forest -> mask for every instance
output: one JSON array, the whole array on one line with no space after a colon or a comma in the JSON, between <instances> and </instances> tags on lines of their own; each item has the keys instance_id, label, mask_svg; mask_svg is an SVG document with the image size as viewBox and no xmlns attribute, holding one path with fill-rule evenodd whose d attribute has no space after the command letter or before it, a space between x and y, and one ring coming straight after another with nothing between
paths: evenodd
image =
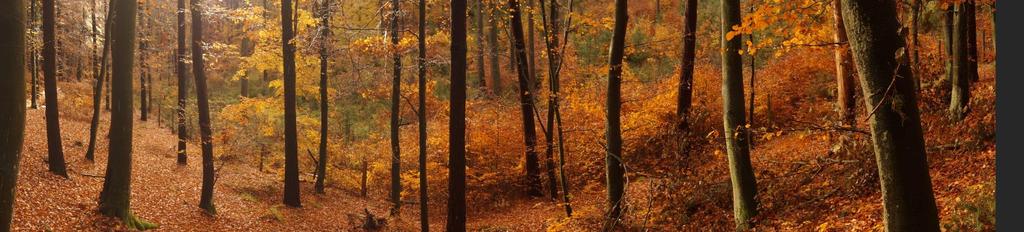
<instances>
[{"instance_id":1,"label":"forest","mask_svg":"<svg viewBox=\"0 0 1024 232\"><path fill-rule=\"evenodd\" d=\"M995 231L996 213L996 4L995 0L206 0L4 0L0 2L0 114L0 231L593 231Z\"/></svg>"}]
</instances>

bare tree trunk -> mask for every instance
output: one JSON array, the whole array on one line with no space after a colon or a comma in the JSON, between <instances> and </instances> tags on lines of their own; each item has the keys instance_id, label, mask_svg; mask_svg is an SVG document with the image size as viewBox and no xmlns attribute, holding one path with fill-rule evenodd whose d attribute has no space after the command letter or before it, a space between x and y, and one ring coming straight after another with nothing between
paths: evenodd
<instances>
[{"instance_id":1,"label":"bare tree trunk","mask_svg":"<svg viewBox=\"0 0 1024 232\"><path fill-rule=\"evenodd\" d=\"M491 85L490 87L492 94L499 97L503 95L504 89L501 78L501 71L500 56L498 53L500 46L498 43L498 23L501 17L496 9L496 4L488 7L489 17L490 15L488 37L488 53L490 57Z\"/></svg>"},{"instance_id":2,"label":"bare tree trunk","mask_svg":"<svg viewBox=\"0 0 1024 232\"><path fill-rule=\"evenodd\" d=\"M622 60L624 55L625 39L628 17L628 0L615 0L615 20L610 48L609 70L606 105L606 142L607 146L606 161L607 193L609 224L605 226L606 230L612 230L621 216L624 194L625 165L623 163L621 127L621 102Z\"/></svg>"},{"instance_id":3,"label":"bare tree trunk","mask_svg":"<svg viewBox=\"0 0 1024 232\"><path fill-rule=\"evenodd\" d=\"M856 120L855 106L856 108L855 96L854 73L851 54L849 50L848 39L842 13L842 6L841 1L833 1L833 16L835 32L834 39L836 45L834 57L836 65L837 91L837 103L840 116L840 121L842 125L855 126Z\"/></svg>"},{"instance_id":4,"label":"bare tree trunk","mask_svg":"<svg viewBox=\"0 0 1024 232\"><path fill-rule=\"evenodd\" d=\"M698 0L686 0L683 18L683 47L681 64L680 79L678 88L677 109L676 114L680 121L680 127L686 130L689 126L689 113L692 103L695 52L696 31Z\"/></svg>"},{"instance_id":5,"label":"bare tree trunk","mask_svg":"<svg viewBox=\"0 0 1024 232\"><path fill-rule=\"evenodd\" d=\"M185 0L177 0L177 44L175 70L178 82L177 87L177 134L178 138L177 149L177 164L184 165L187 163L186 142L188 138L187 133L185 114L185 110L188 91L187 90L187 69L185 61L186 57L185 32L186 28L185 7Z\"/></svg>"},{"instance_id":6,"label":"bare tree trunk","mask_svg":"<svg viewBox=\"0 0 1024 232\"><path fill-rule=\"evenodd\" d=\"M846 30L850 35L850 45L857 68L866 105L874 108L869 115L874 150L876 155L884 207L884 220L887 231L939 231L937 212L930 179L914 85L913 70L908 66L909 55L901 51L906 44L899 34L900 24L896 17L895 2L890 1L881 3L871 0L842 0L843 16L846 23Z\"/></svg>"},{"instance_id":7,"label":"bare tree trunk","mask_svg":"<svg viewBox=\"0 0 1024 232\"><path fill-rule=\"evenodd\" d=\"M400 121L401 72L401 54L397 52L392 54L393 68L393 73L391 99L390 144L392 157L391 160L391 178L390 199L393 205L391 211L393 215L397 214L401 207L401 168L399 127ZM391 0L391 5L392 11L390 17L390 38L393 46L397 46L400 41L400 21L400 0Z\"/></svg>"},{"instance_id":8,"label":"bare tree trunk","mask_svg":"<svg viewBox=\"0 0 1024 232\"><path fill-rule=\"evenodd\" d=\"M284 74L283 74L285 106L285 181L283 201L285 205L293 207L301 207L299 183L298 162L297 127L296 116L296 85L295 44L291 43L294 36L295 27L293 23L293 11L292 0L282 0L281 7L282 44L284 68Z\"/></svg>"},{"instance_id":9,"label":"bare tree trunk","mask_svg":"<svg viewBox=\"0 0 1024 232\"><path fill-rule=\"evenodd\" d=\"M202 156L203 179L199 207L209 214L215 214L216 210L213 201L215 178L213 159L214 157L209 105L204 66L203 35L203 18L202 20L203 9L202 0L191 0L192 28L192 59L197 98Z\"/></svg>"},{"instance_id":10,"label":"bare tree trunk","mask_svg":"<svg viewBox=\"0 0 1024 232\"><path fill-rule=\"evenodd\" d=\"M46 127L48 150L48 161L49 171L64 177L68 177L63 153L60 125L57 86L56 36L55 31L56 21L54 0L42 0L43 28L43 62L44 84L46 107Z\"/></svg>"},{"instance_id":11,"label":"bare tree trunk","mask_svg":"<svg viewBox=\"0 0 1024 232\"><path fill-rule=\"evenodd\" d=\"M138 26L143 30L139 30L138 39L139 68L140 90L140 121L148 121L148 114L147 110L149 102L148 101L148 91L146 78L147 72L147 66L146 55L147 47L145 33L145 26ZM138 14L138 20L140 25L144 25L145 19L145 10L140 10ZM144 9L148 2L139 3Z\"/></svg>"},{"instance_id":12,"label":"bare tree trunk","mask_svg":"<svg viewBox=\"0 0 1024 232\"><path fill-rule=\"evenodd\" d=\"M952 87L949 110L949 116L953 121L962 121L970 111L969 103L970 101L970 87L972 80L977 74L976 64L977 60L972 58L971 32L972 28L970 23L974 8L974 4L966 2L961 3L957 6L956 21L954 25L953 46L953 55L954 61L953 65L954 73L951 84Z\"/></svg>"},{"instance_id":13,"label":"bare tree trunk","mask_svg":"<svg viewBox=\"0 0 1024 232\"><path fill-rule=\"evenodd\" d=\"M419 9L418 46L418 62L417 66L418 70L418 108L417 115L419 123L418 131L419 133L418 139L419 151L419 190L421 231L425 232L429 231L429 220L427 170L427 134L426 103L426 80L427 76L426 61L426 0L420 0L418 5Z\"/></svg>"},{"instance_id":14,"label":"bare tree trunk","mask_svg":"<svg viewBox=\"0 0 1024 232\"><path fill-rule=\"evenodd\" d=\"M489 51L484 42L485 41L484 32L485 7L483 1L476 1L473 5L474 22L475 32L475 39L477 51L476 58L476 64L479 77L478 84L482 89L486 89L488 85L487 82L485 54Z\"/></svg>"},{"instance_id":15,"label":"bare tree trunk","mask_svg":"<svg viewBox=\"0 0 1024 232\"><path fill-rule=\"evenodd\" d=\"M721 23L722 43L722 93L724 132L729 163L730 175L732 184L734 217L737 231L744 231L752 228L750 222L751 218L757 214L756 187L756 181L750 158L748 130L744 113L744 97L742 67L742 58L739 53L742 39L738 37L727 39L726 33L730 31L732 26L740 24L740 0L724 0L721 5L722 9Z\"/></svg>"},{"instance_id":16,"label":"bare tree trunk","mask_svg":"<svg viewBox=\"0 0 1024 232\"><path fill-rule=\"evenodd\" d=\"M565 158L563 134L559 105L560 99L559 95L560 87L559 73L561 69L563 56L565 45L561 44L560 51L558 34L561 27L558 0L552 0L549 6L550 14L550 19L544 19L549 22L544 24L546 26L550 25L550 28L545 28L543 37L548 38L546 45L548 56L549 65L548 69L549 75L549 85L551 93L549 95L549 130L548 135L553 137L557 135L557 147L559 155L558 177L561 184L563 205L567 216L571 217L572 213L572 208L569 197L569 189L567 177L564 170ZM544 10L545 0L540 0L542 18L547 14ZM568 27L565 27L564 34L564 41L568 41ZM572 11L572 6L573 2L570 0L569 5L568 16ZM548 141L548 146L553 146L552 141ZM551 158L549 153L549 165L552 165L550 160ZM571 14L567 21L571 21ZM551 132L554 127L554 133Z\"/></svg>"},{"instance_id":17,"label":"bare tree trunk","mask_svg":"<svg viewBox=\"0 0 1024 232\"><path fill-rule=\"evenodd\" d=\"M466 73L467 63L466 54L467 50L466 21L466 0L452 0L450 16L451 20L451 80L449 126L449 158L449 173L446 230L455 232L466 231L466 164L465 151L466 140L465 136L466 124Z\"/></svg>"},{"instance_id":18,"label":"bare tree trunk","mask_svg":"<svg viewBox=\"0 0 1024 232\"><path fill-rule=\"evenodd\" d=\"M529 70L529 67L522 23L522 13L519 5L518 0L508 0L508 6L510 10L511 18L509 25L511 25L514 54L514 60L516 61L519 87L519 93L524 131L524 141L526 149L525 154L525 167L527 187L527 193L531 196L543 196L540 178L540 168L538 155L536 149L537 141L536 128L535 128L533 87L531 74Z\"/></svg>"},{"instance_id":19,"label":"bare tree trunk","mask_svg":"<svg viewBox=\"0 0 1024 232\"><path fill-rule=\"evenodd\" d=\"M107 16L105 18L102 51L102 55L99 59L99 63L95 71L94 77L96 81L94 85L93 100L93 113L90 125L90 129L89 142L85 156L87 160L93 161L95 156L96 138L99 126L101 97L103 92L104 78L108 73L107 63L109 51L110 37L110 27L112 27L112 23L113 11L108 8Z\"/></svg>"},{"instance_id":20,"label":"bare tree trunk","mask_svg":"<svg viewBox=\"0 0 1024 232\"><path fill-rule=\"evenodd\" d=\"M320 31L321 29L320 54L320 133L319 155L316 175L315 188L316 192L321 194L325 192L325 186L328 146L327 148L328 138L327 140L329 111L327 87L328 85L328 60L329 52L328 47L330 35L330 29L329 24L331 11L330 0L323 0L319 10L321 20Z\"/></svg>"},{"instance_id":21,"label":"bare tree trunk","mask_svg":"<svg viewBox=\"0 0 1024 232\"><path fill-rule=\"evenodd\" d=\"M31 71L30 102L30 107L33 109L38 109L38 103L37 101L38 95L37 91L38 73L39 68L37 51L35 45L34 40L29 39L25 42L30 51L29 58L29 67ZM38 0L28 0L30 3L30 16L28 21L30 25L28 30L31 31L37 30L36 23L36 8Z\"/></svg>"}]
</instances>

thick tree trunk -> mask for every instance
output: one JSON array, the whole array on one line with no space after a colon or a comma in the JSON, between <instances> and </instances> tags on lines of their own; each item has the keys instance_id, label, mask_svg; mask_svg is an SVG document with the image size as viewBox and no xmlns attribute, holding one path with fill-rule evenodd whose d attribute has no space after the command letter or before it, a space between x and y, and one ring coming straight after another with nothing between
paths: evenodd
<instances>
[{"instance_id":1,"label":"thick tree trunk","mask_svg":"<svg viewBox=\"0 0 1024 232\"><path fill-rule=\"evenodd\" d=\"M282 0L281 9L282 45L284 74L283 74L285 106L285 171L283 200L284 204L292 207L301 207L299 183L298 160L297 128L296 115L296 73L295 54L296 48L292 41L294 37L293 12L292 0Z\"/></svg>"},{"instance_id":2,"label":"thick tree trunk","mask_svg":"<svg viewBox=\"0 0 1024 232\"><path fill-rule=\"evenodd\" d=\"M512 39L518 77L520 103L524 128L524 141L526 149L525 154L525 171L527 186L527 193L531 196L543 196L538 155L536 150L537 138L535 124L533 88L531 73L529 67L522 23L522 13L519 5L518 0L508 0L508 6L510 10L511 17Z\"/></svg>"},{"instance_id":3,"label":"thick tree trunk","mask_svg":"<svg viewBox=\"0 0 1024 232\"><path fill-rule=\"evenodd\" d=\"M850 44L857 69L866 105L873 108L869 117L874 149L878 166L884 205L884 219L887 231L939 231L937 213L928 170L928 166L914 86L913 72L908 63L909 55L901 51L905 43L898 33L900 24L896 17L895 2L885 2L880 5L878 1L866 0L843 0L843 16L846 21L846 30L850 35Z\"/></svg>"},{"instance_id":4,"label":"thick tree trunk","mask_svg":"<svg viewBox=\"0 0 1024 232\"><path fill-rule=\"evenodd\" d=\"M0 31L4 32L0 36L0 55L0 73L5 73L6 77L0 79L0 122L0 145L0 231L10 231L13 217L18 171L24 137L25 119L26 110L24 106L25 99L26 31L25 1L21 0L13 0L0 2L0 9L5 9L5 16L0 17Z\"/></svg>"},{"instance_id":5,"label":"thick tree trunk","mask_svg":"<svg viewBox=\"0 0 1024 232\"><path fill-rule=\"evenodd\" d=\"M112 66L111 91L112 96L111 121L108 161L102 190L100 194L98 208L102 214L120 219L130 229L148 229L156 226L134 216L130 209L131 183L132 168L133 98L132 72L134 67L135 37L135 26L137 2L133 0L119 0L113 2L111 7L114 17L112 23L111 54Z\"/></svg>"},{"instance_id":6,"label":"thick tree trunk","mask_svg":"<svg viewBox=\"0 0 1024 232\"><path fill-rule=\"evenodd\" d=\"M962 121L970 111L969 103L970 101L970 87L972 80L977 74L976 64L977 60L973 59L971 51L972 47L970 30L972 30L970 23L970 18L974 9L974 5L969 3L962 3L957 6L956 20L954 25L953 46L953 66L954 74L951 81L951 95L949 109L949 116L953 121Z\"/></svg>"},{"instance_id":7,"label":"thick tree trunk","mask_svg":"<svg viewBox=\"0 0 1024 232\"><path fill-rule=\"evenodd\" d=\"M212 135L209 104L204 66L203 35L203 6L201 0L191 0L192 30L192 55L193 73L195 81L198 108L202 158L203 179L199 207L209 214L215 214L216 210L213 202L213 198L215 177L213 160L214 156L213 151Z\"/></svg>"},{"instance_id":8,"label":"thick tree trunk","mask_svg":"<svg viewBox=\"0 0 1024 232\"><path fill-rule=\"evenodd\" d=\"M185 54L186 50L185 39L186 22L185 13L185 0L177 0L177 44L175 70L177 77L177 132L178 140L176 152L177 152L177 164L184 165L187 163L186 142L188 138L187 135L185 113L186 101L188 93L187 88L187 69L185 61L186 57Z\"/></svg>"},{"instance_id":9,"label":"thick tree trunk","mask_svg":"<svg viewBox=\"0 0 1024 232\"><path fill-rule=\"evenodd\" d=\"M724 133L726 142L732 188L734 216L737 231L741 231L751 229L750 219L757 214L756 187L756 181L750 158L748 130L744 113L744 97L742 67L742 58L739 53L741 46L741 37L726 39L726 32L730 31L732 26L740 24L740 0L724 0L721 5L722 9L721 23L722 33L722 93Z\"/></svg>"},{"instance_id":10,"label":"thick tree trunk","mask_svg":"<svg viewBox=\"0 0 1024 232\"><path fill-rule=\"evenodd\" d=\"M329 27L330 13L330 0L323 0L320 11L321 23L320 27L321 32L320 51L320 133L319 156L317 165L315 185L315 191L321 194L325 192L325 185L327 162L327 155L328 151L327 145L328 141L327 136L329 123L328 122L329 115L328 106L328 94L327 90L328 80L328 58L329 54L327 46L328 46L330 33Z\"/></svg>"},{"instance_id":11,"label":"thick tree trunk","mask_svg":"<svg viewBox=\"0 0 1024 232\"><path fill-rule=\"evenodd\" d=\"M467 62L466 55L467 51L466 0L452 0L450 16L451 20L451 77L449 128L449 166L449 172L447 210L446 230L455 232L466 231L466 216L467 211L466 202L466 161L465 152L466 138L465 134L466 126L466 74Z\"/></svg>"},{"instance_id":12,"label":"thick tree trunk","mask_svg":"<svg viewBox=\"0 0 1024 232\"><path fill-rule=\"evenodd\" d=\"M99 127L101 96L103 92L104 77L107 76L108 68L107 62L109 53L110 35L110 27L112 27L112 10L108 8L106 19L105 17L102 51L102 55L99 59L99 63L96 69L97 74L94 74L95 82L93 96L93 114L90 123L90 129L89 142L85 156L88 161L93 161L95 156L96 138Z\"/></svg>"},{"instance_id":13,"label":"thick tree trunk","mask_svg":"<svg viewBox=\"0 0 1024 232\"><path fill-rule=\"evenodd\" d=\"M419 13L418 26L418 61L417 65L418 73L418 107L417 116L419 123L418 131L419 159L419 189L420 211L420 223L421 231L425 232L429 231L428 185L427 174L427 134L426 103L426 80L427 76L426 61L426 13L426 0L420 0L418 6Z\"/></svg>"},{"instance_id":14,"label":"thick tree trunk","mask_svg":"<svg viewBox=\"0 0 1024 232\"><path fill-rule=\"evenodd\" d=\"M610 48L609 72L607 88L606 117L606 165L608 212L609 217L612 222L608 224L614 225L620 219L625 191L624 187L625 167L623 163L621 127L621 103L622 59L623 59L628 17L627 0L615 0L615 20ZM606 227L610 231L614 226Z\"/></svg>"},{"instance_id":15,"label":"thick tree trunk","mask_svg":"<svg viewBox=\"0 0 1024 232\"><path fill-rule=\"evenodd\" d=\"M393 70L391 101L390 141L391 155L391 178L390 199L392 204L392 214L396 214L400 210L401 204L401 181L400 136L399 138L401 83L401 54L397 52L392 54ZM400 39L399 35L400 31L399 21L400 19L400 0L391 0L392 11L390 17L390 38L393 46L398 46Z\"/></svg>"},{"instance_id":16,"label":"thick tree trunk","mask_svg":"<svg viewBox=\"0 0 1024 232\"><path fill-rule=\"evenodd\" d=\"M696 0L686 0L683 16L683 42L681 64L680 79L678 87L677 108L676 114L680 121L680 127L686 130L689 126L689 112L691 108L693 97L692 95L693 91L694 65L696 49L695 48L698 1Z\"/></svg>"},{"instance_id":17,"label":"thick tree trunk","mask_svg":"<svg viewBox=\"0 0 1024 232\"><path fill-rule=\"evenodd\" d=\"M837 103L841 124L847 126L855 126L856 120L856 113L855 109L856 105L855 98L854 73L851 54L849 50L848 39L842 14L842 3L838 0L833 2L833 18L835 32L834 36L834 40L837 45L834 52L834 57L836 65L837 97Z\"/></svg>"},{"instance_id":18,"label":"thick tree trunk","mask_svg":"<svg viewBox=\"0 0 1024 232\"><path fill-rule=\"evenodd\" d=\"M48 150L48 160L49 172L68 178L63 152L59 116L59 110L57 87L57 82L56 39L55 28L56 24L55 7L55 0L42 0L43 30L43 63L44 83L46 110L46 127Z\"/></svg>"},{"instance_id":19,"label":"thick tree trunk","mask_svg":"<svg viewBox=\"0 0 1024 232\"><path fill-rule=\"evenodd\" d=\"M489 13L490 18L488 27L489 29L487 37L488 42L488 53L490 57L491 86L490 87L492 94L499 97L503 95L503 86L501 78L501 71L500 56L498 52L500 49L500 45L498 42L498 30L499 32L498 23L501 18L496 8L497 4L493 5L490 5L487 10Z\"/></svg>"}]
</instances>

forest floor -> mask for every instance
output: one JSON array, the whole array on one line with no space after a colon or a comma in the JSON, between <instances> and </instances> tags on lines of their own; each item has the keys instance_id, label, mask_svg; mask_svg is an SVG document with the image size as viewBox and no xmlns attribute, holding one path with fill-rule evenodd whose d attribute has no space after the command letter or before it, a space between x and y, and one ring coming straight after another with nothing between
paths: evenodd
<instances>
[{"instance_id":1,"label":"forest floor","mask_svg":"<svg viewBox=\"0 0 1024 232\"><path fill-rule=\"evenodd\" d=\"M367 211L388 221L383 231L416 231L420 222L416 203L406 204L399 215L387 217L389 205L384 194L373 193L368 199L350 190L329 187L325 194L314 194L310 177L303 175L302 208L291 208L280 204L282 178L275 172L263 172L245 163L219 159L215 199L217 215L208 215L197 207L202 173L198 150L190 143L188 165L177 165L175 156L176 136L156 123L139 121L136 113L133 156L132 209L137 216L158 224L164 231L360 231ZM769 129L758 134L752 158L758 180L761 215L755 217L758 230L769 231L814 230L837 231L881 231L881 198L864 115L858 120L861 132L836 132L809 124L798 130ZM14 224L16 231L98 231L125 230L117 220L100 215L96 209L98 196L102 186L107 154L106 126L101 126L95 161L84 160L89 130L89 105L63 98L61 126L69 179L47 172L45 116L42 108L28 110L24 151L21 161ZM972 112L963 123L951 123L946 118L941 93L925 88L920 102L933 186L943 226L948 230L988 230L993 223L995 177L995 82L990 68L983 70L982 79L973 86ZM732 225L727 168L719 148L698 147L680 166L669 162L633 174L628 193L626 229L705 231L730 230ZM574 217L566 218L562 207L546 198L516 197L503 202L489 202L469 208L469 229L476 231L592 230L599 227L604 201L603 185L596 184L573 188ZM444 204L431 204L431 229L443 231L445 220ZM62 85L69 91L86 91L87 83ZM661 168L675 174L656 177ZM100 124L109 125L106 112Z\"/></svg>"}]
</instances>

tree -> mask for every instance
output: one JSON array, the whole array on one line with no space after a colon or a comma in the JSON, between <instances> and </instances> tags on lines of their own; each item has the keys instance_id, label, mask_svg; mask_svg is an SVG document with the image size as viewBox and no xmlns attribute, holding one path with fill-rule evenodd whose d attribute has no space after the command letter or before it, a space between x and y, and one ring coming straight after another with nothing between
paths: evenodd
<instances>
[{"instance_id":1,"label":"tree","mask_svg":"<svg viewBox=\"0 0 1024 232\"><path fill-rule=\"evenodd\" d=\"M30 51L29 60L29 67L31 71L31 84L30 91L31 89L30 106L33 109L38 109L38 104L37 100L38 96L37 89L39 64L38 63L37 49L34 45L33 40L29 39L27 42ZM38 0L29 0L30 4L30 17L28 20L30 25L28 30L33 31L37 30L36 21L37 4Z\"/></svg>"},{"instance_id":2,"label":"tree","mask_svg":"<svg viewBox=\"0 0 1024 232\"><path fill-rule=\"evenodd\" d=\"M484 42L485 41L484 32L485 5L483 1L476 1L473 5L474 8L472 12L474 14L475 38L477 52L476 57L476 64L479 77L478 81L479 81L478 85L484 90L487 86L487 80L485 59L485 55L489 50L485 47Z\"/></svg>"},{"instance_id":3,"label":"tree","mask_svg":"<svg viewBox=\"0 0 1024 232\"><path fill-rule=\"evenodd\" d=\"M148 115L147 108L149 103L147 98L149 89L147 85L146 77L147 73L147 67L146 56L147 46L145 36L145 28L144 26L140 26L141 30L139 30L138 39L139 69L140 91L139 90L140 98L140 121L148 121ZM144 25L145 23L145 5L152 4L145 1L139 4L144 8L138 12L138 21L140 25Z\"/></svg>"},{"instance_id":4,"label":"tree","mask_svg":"<svg viewBox=\"0 0 1024 232\"><path fill-rule=\"evenodd\" d=\"M327 47L329 42L330 30L329 26L330 14L330 0L324 0L321 4L320 14L321 23L320 28L321 32L320 51L320 114L320 135L319 154L315 184L315 189L317 193L324 193L324 184L326 176L327 158L327 146L328 118L329 114L328 107L328 95L327 91L328 77L328 61L329 51Z\"/></svg>"},{"instance_id":5,"label":"tree","mask_svg":"<svg viewBox=\"0 0 1024 232\"><path fill-rule=\"evenodd\" d=\"M621 113L621 103L622 59L623 59L628 17L628 0L615 0L615 18L610 49L609 71L606 102L606 142L607 146L606 157L607 197L609 206L608 213L611 224L617 221L621 216L622 207L625 191L624 187L625 169L622 158Z\"/></svg>"},{"instance_id":6,"label":"tree","mask_svg":"<svg viewBox=\"0 0 1024 232\"><path fill-rule=\"evenodd\" d=\"M0 2L0 9L4 9L5 16L0 18L0 30L5 32L0 37L0 55L0 73L7 75L0 80L0 118L5 119L0 121L0 231L10 231L13 217L18 170L24 137L25 117L26 110L24 106L25 99L26 31L25 1L20 0Z\"/></svg>"},{"instance_id":7,"label":"tree","mask_svg":"<svg viewBox=\"0 0 1024 232\"><path fill-rule=\"evenodd\" d=\"M721 23L722 33L722 96L724 132L726 143L732 187L734 216L737 231L747 230L751 228L750 219L757 214L756 187L756 182L750 158L748 129L746 123L744 112L744 96L742 70L742 58L739 52L741 45L741 37L727 35L733 26L740 24L740 0L724 0L721 5L722 9Z\"/></svg>"},{"instance_id":8,"label":"tree","mask_svg":"<svg viewBox=\"0 0 1024 232\"><path fill-rule=\"evenodd\" d=\"M536 150L537 138L534 117L533 77L529 67L524 38L524 32L522 24L522 14L519 5L518 0L508 0L508 6L510 10L514 56L517 67L521 112L524 128L524 142L526 147L525 156L525 164L527 185L527 193L532 196L543 196L540 178L540 171L538 155Z\"/></svg>"},{"instance_id":9,"label":"tree","mask_svg":"<svg viewBox=\"0 0 1024 232\"><path fill-rule=\"evenodd\" d=\"M977 45L977 32L976 11L977 7L976 0L964 0L960 2L960 7L963 9L958 9L958 11L962 11L966 18L966 28L967 32L966 39L967 43L966 50L968 61L967 65L969 65L967 71L969 80L973 82L979 80L978 67L977 62L978 64L979 55Z\"/></svg>"},{"instance_id":10,"label":"tree","mask_svg":"<svg viewBox=\"0 0 1024 232\"><path fill-rule=\"evenodd\" d=\"M49 172L68 178L63 152L61 136L57 87L57 81L56 40L55 25L56 27L55 4L55 0L42 0L43 32L43 65L46 114L46 119Z\"/></svg>"},{"instance_id":11,"label":"tree","mask_svg":"<svg viewBox=\"0 0 1024 232\"><path fill-rule=\"evenodd\" d=\"M103 187L99 199L99 210L102 214L120 219L128 228L142 230L157 227L155 225L138 218L130 211L132 160L133 97L132 72L134 65L135 26L137 2L133 0L118 0L112 2L111 10L113 11L111 50L112 69L111 88L112 100L110 138L108 159Z\"/></svg>"},{"instance_id":12,"label":"tree","mask_svg":"<svg viewBox=\"0 0 1024 232\"><path fill-rule=\"evenodd\" d=\"M109 53L110 35L110 29L112 21L112 10L108 9L107 15L105 19L102 50L102 55L98 63L94 73L95 82L93 96L93 114L90 123L90 127L89 142L85 156L87 160L93 161L95 156L96 138L99 125L101 97L102 97L104 81L104 77L107 76L108 68L107 62ZM94 23L94 33L95 31L95 21Z\"/></svg>"},{"instance_id":13,"label":"tree","mask_svg":"<svg viewBox=\"0 0 1024 232\"><path fill-rule=\"evenodd\" d=\"M953 121L962 121L970 111L969 105L970 99L970 88L971 80L977 76L977 60L972 55L972 49L977 49L970 44L972 35L970 31L974 30L970 22L974 16L974 4L970 2L961 2L956 7L956 9L953 38L953 50L952 55L954 72L951 81L952 88L949 109L949 116Z\"/></svg>"},{"instance_id":14,"label":"tree","mask_svg":"<svg viewBox=\"0 0 1024 232\"><path fill-rule=\"evenodd\" d=\"M186 144L187 138L187 133L185 121L185 111L187 95L187 71L185 61L186 57L185 34L186 25L185 10L185 0L177 0L177 44L175 70L178 82L177 87L177 134L178 138L177 149L177 163L184 166L187 162Z\"/></svg>"},{"instance_id":15,"label":"tree","mask_svg":"<svg viewBox=\"0 0 1024 232\"><path fill-rule=\"evenodd\" d=\"M466 137L465 133L466 127L466 74L467 62L466 55L467 51L466 24L466 0L452 0L450 16L451 20L451 74L450 106L449 123L449 167L446 231L456 232L466 231L466 156Z\"/></svg>"},{"instance_id":16,"label":"tree","mask_svg":"<svg viewBox=\"0 0 1024 232\"><path fill-rule=\"evenodd\" d=\"M300 193L299 190L298 155L296 111L296 81L295 46L292 40L294 37L293 15L292 0L282 0L281 7L281 25L282 29L283 71L285 108L285 168L284 191L283 201L285 205L293 207L301 207Z\"/></svg>"},{"instance_id":17,"label":"tree","mask_svg":"<svg viewBox=\"0 0 1024 232\"><path fill-rule=\"evenodd\" d=\"M856 122L855 102L854 77L852 59L849 49L848 40L842 15L842 4L838 1L833 1L833 19L835 31L834 36L834 40L836 44L834 54L836 66L837 90L837 103L840 114L840 121L843 125L854 126Z\"/></svg>"},{"instance_id":18,"label":"tree","mask_svg":"<svg viewBox=\"0 0 1024 232\"><path fill-rule=\"evenodd\" d=\"M420 215L421 231L425 232L429 231L428 202L427 163L427 130L426 107L426 80L427 76L426 61L426 0L419 0L418 40L418 57L417 61L418 77L418 107L417 116L419 123L418 131L419 133L418 139L419 151L419 179Z\"/></svg>"},{"instance_id":19,"label":"tree","mask_svg":"<svg viewBox=\"0 0 1024 232\"><path fill-rule=\"evenodd\" d=\"M191 43L193 71L197 98L200 133L202 158L203 179L199 207L209 214L215 214L216 210L213 201L213 197L215 181L215 173L213 161L214 156L213 151L213 146L209 104L204 66L203 35L203 4L202 0L191 0L192 30L192 43Z\"/></svg>"},{"instance_id":20,"label":"tree","mask_svg":"<svg viewBox=\"0 0 1024 232\"><path fill-rule=\"evenodd\" d=\"M498 23L501 19L496 4L486 7L489 13L490 18L488 27L489 29L487 37L488 49L488 53L490 57L490 62L491 82L490 89L493 95L498 96L502 96L504 92L501 77L501 73L500 56L498 52L500 50L500 46L498 43Z\"/></svg>"},{"instance_id":21,"label":"tree","mask_svg":"<svg viewBox=\"0 0 1024 232\"><path fill-rule=\"evenodd\" d=\"M559 77L565 45L563 45L559 51L559 39L557 34L560 29L560 17L558 0L552 0L549 6L550 14L550 18L547 18L547 12L545 12L545 0L540 0L542 19L545 27L542 31L547 51L549 64L548 70L549 74L549 88L550 92L549 96L547 121L549 125L547 129L546 136L547 155L549 170L549 175L553 182L554 177L551 168L553 164L552 155L554 144L552 137L557 136L558 140L559 164L558 163L559 174L558 178L561 183L563 205L567 216L571 217L572 213L572 208L569 197L568 190L569 192L568 181L564 169L565 158L563 134L563 130L561 121L559 101L560 83ZM568 27L566 27L564 40L568 41ZM568 13L572 12L572 2L570 0ZM553 198L555 198L556 190L552 190Z\"/></svg>"},{"instance_id":22,"label":"tree","mask_svg":"<svg viewBox=\"0 0 1024 232\"><path fill-rule=\"evenodd\" d=\"M686 0L683 16L683 47L681 63L680 80L677 101L677 109L676 114L680 121L680 127L684 129L689 128L689 112L692 106L693 94L694 65L696 52L695 45L696 38L697 8L698 0Z\"/></svg>"},{"instance_id":23,"label":"tree","mask_svg":"<svg viewBox=\"0 0 1024 232\"><path fill-rule=\"evenodd\" d=\"M894 1L842 0L842 10L846 25L846 30L850 35L850 44L857 69L866 105L874 108L869 117L874 150L878 164L879 177L884 205L884 217L887 231L939 231L937 212L929 175L920 118L914 86L913 72L908 63L909 58L905 51L905 42L898 33L900 26L896 13Z\"/></svg>"},{"instance_id":24,"label":"tree","mask_svg":"<svg viewBox=\"0 0 1024 232\"><path fill-rule=\"evenodd\" d=\"M943 12L943 31L944 37L943 42L945 50L946 57L945 62L945 69L946 73L945 77L947 81L952 82L955 71L953 67L955 58L953 55L954 44L953 40L954 36L954 29L955 7L951 5L946 5L945 8L946 8Z\"/></svg>"},{"instance_id":25,"label":"tree","mask_svg":"<svg viewBox=\"0 0 1024 232\"><path fill-rule=\"evenodd\" d=\"M398 212L401 206L401 175L400 142L399 138L401 83L401 54L396 51L392 54L393 64L393 73L390 112L391 112L390 125L390 146L392 155L391 164L391 186L390 199L393 205L392 212L394 214ZM400 0L391 0L391 5L392 11L390 17L390 37L392 45L397 47L400 41L399 32L400 34L400 27L399 23L400 17Z\"/></svg>"}]
</instances>

